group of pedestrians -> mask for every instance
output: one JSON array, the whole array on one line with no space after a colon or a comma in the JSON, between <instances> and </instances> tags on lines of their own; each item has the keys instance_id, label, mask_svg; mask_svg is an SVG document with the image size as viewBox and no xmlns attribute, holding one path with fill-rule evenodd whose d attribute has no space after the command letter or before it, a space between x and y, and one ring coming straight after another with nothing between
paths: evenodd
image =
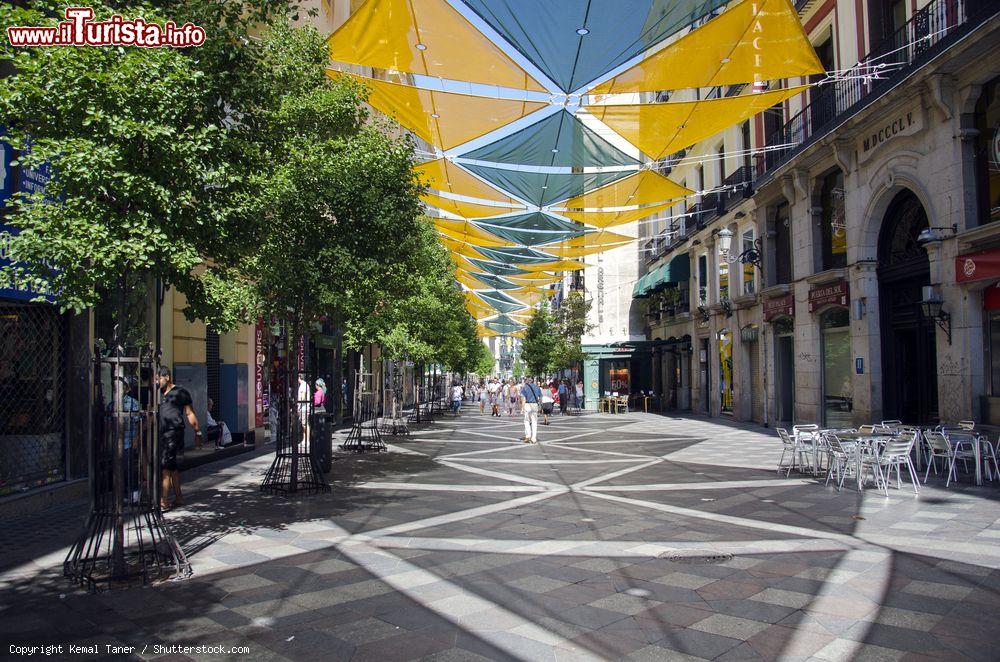
<instances>
[{"instance_id":1,"label":"group of pedestrians","mask_svg":"<svg viewBox=\"0 0 1000 662\"><path fill-rule=\"evenodd\" d=\"M542 425L549 425L557 404L561 415L568 415L571 404L580 410L583 406L583 382L578 382L574 387L569 380L553 380L547 383L536 383L533 378L502 380L497 377L471 384L468 391L472 401L478 403L481 416L485 415L488 406L492 417L503 417L504 413L510 418L521 414L524 418L525 432L524 443L537 443L537 430L539 414L542 418ZM456 414L466 391L456 383L452 392L452 402Z\"/></svg>"}]
</instances>

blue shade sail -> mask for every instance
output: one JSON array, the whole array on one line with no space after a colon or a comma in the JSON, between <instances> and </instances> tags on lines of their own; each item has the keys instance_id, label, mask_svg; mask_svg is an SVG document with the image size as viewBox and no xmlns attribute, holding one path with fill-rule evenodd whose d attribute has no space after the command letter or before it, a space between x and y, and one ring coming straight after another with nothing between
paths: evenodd
<instances>
[{"instance_id":1,"label":"blue shade sail","mask_svg":"<svg viewBox=\"0 0 1000 662\"><path fill-rule=\"evenodd\" d=\"M558 257L546 254L527 248L513 248L489 249L477 248L484 256L496 261L512 264L541 264L558 261Z\"/></svg>"},{"instance_id":2,"label":"blue shade sail","mask_svg":"<svg viewBox=\"0 0 1000 662\"><path fill-rule=\"evenodd\" d=\"M526 274L531 272L511 265L473 258L465 258L471 263L481 270L499 276L505 276Z\"/></svg>"},{"instance_id":3,"label":"blue shade sail","mask_svg":"<svg viewBox=\"0 0 1000 662\"><path fill-rule=\"evenodd\" d=\"M468 6L565 92L574 92L723 5L726 0L463 0Z\"/></svg>"},{"instance_id":4,"label":"blue shade sail","mask_svg":"<svg viewBox=\"0 0 1000 662\"><path fill-rule=\"evenodd\" d=\"M501 315L493 319L483 323L484 326L494 331L501 333L511 333L525 328L525 325L514 320L506 315Z\"/></svg>"},{"instance_id":5,"label":"blue shade sail","mask_svg":"<svg viewBox=\"0 0 1000 662\"><path fill-rule=\"evenodd\" d=\"M585 227L579 224L559 219L540 212L534 212L505 217L486 219L473 223L478 227L506 240L525 246L532 246L561 241L585 234ZM482 251L477 247L478 253Z\"/></svg>"},{"instance_id":6,"label":"blue shade sail","mask_svg":"<svg viewBox=\"0 0 1000 662\"><path fill-rule=\"evenodd\" d=\"M524 286L514 283L512 283L500 277L486 273L472 273L471 276L475 279L497 290L517 289Z\"/></svg>"},{"instance_id":7,"label":"blue shade sail","mask_svg":"<svg viewBox=\"0 0 1000 662\"><path fill-rule=\"evenodd\" d=\"M491 306L502 313L510 312L526 307L522 303L500 291L496 290L490 291L477 291L476 295Z\"/></svg>"},{"instance_id":8,"label":"blue shade sail","mask_svg":"<svg viewBox=\"0 0 1000 662\"><path fill-rule=\"evenodd\" d=\"M494 185L527 201L536 206L544 206L580 195L635 173L630 171L591 173L575 173L557 174L520 171L463 163L463 167L473 172Z\"/></svg>"},{"instance_id":9,"label":"blue shade sail","mask_svg":"<svg viewBox=\"0 0 1000 662\"><path fill-rule=\"evenodd\" d=\"M462 156L469 159L486 162L555 167L622 166L637 165L638 161L616 148L566 110L559 111L521 130Z\"/></svg>"}]
</instances>

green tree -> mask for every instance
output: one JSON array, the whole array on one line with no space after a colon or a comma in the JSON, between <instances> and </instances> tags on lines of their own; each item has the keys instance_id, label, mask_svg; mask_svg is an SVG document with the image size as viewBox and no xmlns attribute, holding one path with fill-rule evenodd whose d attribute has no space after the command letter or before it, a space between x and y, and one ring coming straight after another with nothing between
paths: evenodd
<instances>
[{"instance_id":1,"label":"green tree","mask_svg":"<svg viewBox=\"0 0 1000 662\"><path fill-rule=\"evenodd\" d=\"M530 320L521 347L521 356L530 374L537 376L543 376L554 370L555 352L559 342L554 316L544 302L535 311Z\"/></svg>"},{"instance_id":2,"label":"green tree","mask_svg":"<svg viewBox=\"0 0 1000 662\"><path fill-rule=\"evenodd\" d=\"M570 368L587 357L582 350L581 343L582 336L591 330L594 325L588 322L588 315L592 306L592 302L586 300L582 293L578 291L571 291L563 300L560 306L555 313L555 321L559 337L559 341L554 352L554 369Z\"/></svg>"}]
</instances>

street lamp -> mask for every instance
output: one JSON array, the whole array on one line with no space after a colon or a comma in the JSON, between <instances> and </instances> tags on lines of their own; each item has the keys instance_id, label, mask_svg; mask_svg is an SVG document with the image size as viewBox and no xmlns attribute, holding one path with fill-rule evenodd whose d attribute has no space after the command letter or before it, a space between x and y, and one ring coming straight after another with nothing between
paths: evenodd
<instances>
[{"instance_id":1,"label":"street lamp","mask_svg":"<svg viewBox=\"0 0 1000 662\"><path fill-rule=\"evenodd\" d=\"M923 286L923 298L920 303L922 312L925 317L934 321L946 334L949 345L952 343L951 322L951 315L943 309L943 303L939 294L935 286Z\"/></svg>"},{"instance_id":2,"label":"street lamp","mask_svg":"<svg viewBox=\"0 0 1000 662\"><path fill-rule=\"evenodd\" d=\"M733 264L737 262L745 264L751 264L760 269L762 268L762 242L760 238L754 240L752 246L741 253L735 256L731 254L731 249L733 237L733 232L728 228L722 228L718 234L719 250L720 254L728 263Z\"/></svg>"}]
</instances>

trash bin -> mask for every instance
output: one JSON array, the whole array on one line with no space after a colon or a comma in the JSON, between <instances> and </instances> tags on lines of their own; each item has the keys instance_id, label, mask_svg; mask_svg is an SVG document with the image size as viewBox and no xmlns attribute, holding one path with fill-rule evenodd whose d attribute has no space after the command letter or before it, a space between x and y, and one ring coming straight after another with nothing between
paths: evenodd
<instances>
[{"instance_id":1,"label":"trash bin","mask_svg":"<svg viewBox=\"0 0 1000 662\"><path fill-rule=\"evenodd\" d=\"M313 415L312 428L312 436L310 446L310 454L322 473L329 473L332 465L332 439L333 421L335 415L327 413L317 413Z\"/></svg>"}]
</instances>

